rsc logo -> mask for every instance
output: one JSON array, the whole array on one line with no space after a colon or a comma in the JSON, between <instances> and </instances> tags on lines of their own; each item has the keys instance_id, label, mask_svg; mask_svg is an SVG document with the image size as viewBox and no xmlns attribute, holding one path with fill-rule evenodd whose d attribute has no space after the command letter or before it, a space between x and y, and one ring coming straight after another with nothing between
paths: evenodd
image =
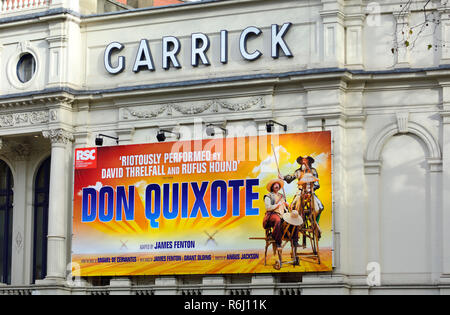
<instances>
[{"instance_id":1,"label":"rsc logo","mask_svg":"<svg viewBox=\"0 0 450 315\"><path fill-rule=\"evenodd\" d=\"M93 149L81 150L77 150L76 155L76 160L79 161L87 161L92 160L93 162L96 158L96 150L95 148Z\"/></svg>"},{"instance_id":2,"label":"rsc logo","mask_svg":"<svg viewBox=\"0 0 450 315\"><path fill-rule=\"evenodd\" d=\"M96 160L97 158L97 149L95 148L92 148L88 149L77 149L75 152L75 168L77 169L81 169L96 168L97 166Z\"/></svg>"}]
</instances>

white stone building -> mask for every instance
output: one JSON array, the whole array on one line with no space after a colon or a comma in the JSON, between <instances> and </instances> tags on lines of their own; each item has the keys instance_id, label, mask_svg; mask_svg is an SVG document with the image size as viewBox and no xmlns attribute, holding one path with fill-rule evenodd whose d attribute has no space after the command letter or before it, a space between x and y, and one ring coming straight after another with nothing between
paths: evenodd
<instances>
[{"instance_id":1,"label":"white stone building","mask_svg":"<svg viewBox=\"0 0 450 315\"><path fill-rule=\"evenodd\" d=\"M376 2L354 0L216 0L131 10L117 4L116 11L103 13L91 0L14 1L4 2L0 9L0 140L0 294L56 293L61 294L324 294L450 293L450 181L450 9L444 1L416 1L409 7L406 0L381 0ZM194 127L196 120L212 123L226 123L227 127L253 126L259 134L265 133L265 123L272 119L288 125L288 132L331 130L333 135L334 271L326 274L102 278L83 278L80 286L72 286L65 280L70 269L74 148L93 146L98 133L119 137L119 144L155 142L159 128ZM209 49L192 56L193 33L205 44L209 40ZM105 139L105 145L115 145L114 140ZM222 105L211 106L211 99Z\"/></svg>"}]
</instances>

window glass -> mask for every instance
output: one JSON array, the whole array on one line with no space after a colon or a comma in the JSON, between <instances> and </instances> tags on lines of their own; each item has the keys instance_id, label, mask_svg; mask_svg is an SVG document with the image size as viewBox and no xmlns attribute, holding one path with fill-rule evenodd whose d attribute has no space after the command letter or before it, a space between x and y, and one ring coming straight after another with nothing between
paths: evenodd
<instances>
[{"instance_id":1,"label":"window glass","mask_svg":"<svg viewBox=\"0 0 450 315\"><path fill-rule=\"evenodd\" d=\"M35 72L36 68L36 62L34 58L30 53L26 53L20 57L17 67L17 75L19 80L23 83L25 83L31 80Z\"/></svg>"},{"instance_id":2,"label":"window glass","mask_svg":"<svg viewBox=\"0 0 450 315\"><path fill-rule=\"evenodd\" d=\"M11 171L9 167L5 162L0 160L0 283L11 284L11 269L12 247L12 227L13 195L13 180Z\"/></svg>"},{"instance_id":3,"label":"window glass","mask_svg":"<svg viewBox=\"0 0 450 315\"><path fill-rule=\"evenodd\" d=\"M50 157L41 164L35 179L34 204L34 240L33 263L33 281L45 278L47 270L47 246L48 224L48 213L49 191L50 163Z\"/></svg>"}]
</instances>

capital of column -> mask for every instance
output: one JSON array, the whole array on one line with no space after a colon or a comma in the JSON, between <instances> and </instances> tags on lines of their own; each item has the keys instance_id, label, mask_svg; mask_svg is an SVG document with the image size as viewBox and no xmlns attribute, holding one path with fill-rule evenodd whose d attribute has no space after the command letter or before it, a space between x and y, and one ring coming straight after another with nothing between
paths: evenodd
<instances>
[{"instance_id":1,"label":"capital of column","mask_svg":"<svg viewBox=\"0 0 450 315\"><path fill-rule=\"evenodd\" d=\"M60 128L58 129L54 129L44 130L42 133L44 137L50 139L52 145L60 144L65 145L74 140L74 137L72 133L64 129Z\"/></svg>"}]
</instances>

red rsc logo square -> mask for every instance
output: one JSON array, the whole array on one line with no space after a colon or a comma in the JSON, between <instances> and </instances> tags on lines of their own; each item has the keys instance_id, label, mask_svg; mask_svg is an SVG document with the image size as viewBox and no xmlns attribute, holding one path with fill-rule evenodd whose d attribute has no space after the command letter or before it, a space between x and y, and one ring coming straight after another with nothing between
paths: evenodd
<instances>
[{"instance_id":1,"label":"red rsc logo square","mask_svg":"<svg viewBox=\"0 0 450 315\"><path fill-rule=\"evenodd\" d=\"M75 152L75 169L87 169L96 168L97 166L97 148L86 148L82 149L76 149Z\"/></svg>"}]
</instances>

